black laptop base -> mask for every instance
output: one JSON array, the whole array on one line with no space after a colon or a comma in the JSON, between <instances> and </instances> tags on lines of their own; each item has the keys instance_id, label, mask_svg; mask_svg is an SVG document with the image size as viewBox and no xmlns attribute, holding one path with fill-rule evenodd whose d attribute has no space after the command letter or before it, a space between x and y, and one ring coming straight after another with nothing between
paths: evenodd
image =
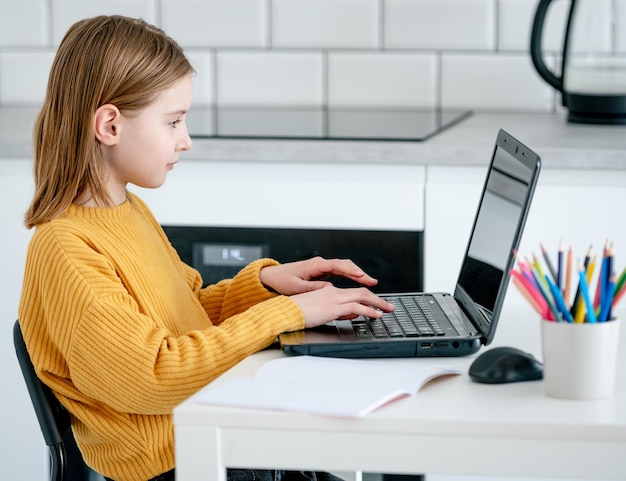
<instances>
[{"instance_id":1,"label":"black laptop base","mask_svg":"<svg viewBox=\"0 0 626 481\"><path fill-rule=\"evenodd\" d=\"M413 339L386 340L382 342L374 340L370 341L363 341L353 344L347 343L337 344L336 339L337 329L342 327L327 326L306 330L307 341L303 344L301 337L305 332L299 331L280 335L283 352L288 355L306 355L345 358L382 358L405 357L453 357L470 355L476 353L482 345L480 338L469 339L465 338L448 338L442 339L435 337L420 338L417 342ZM324 343L324 336L329 338L330 342ZM295 342L290 344L290 336ZM350 321L336 321L337 323Z\"/></svg>"}]
</instances>

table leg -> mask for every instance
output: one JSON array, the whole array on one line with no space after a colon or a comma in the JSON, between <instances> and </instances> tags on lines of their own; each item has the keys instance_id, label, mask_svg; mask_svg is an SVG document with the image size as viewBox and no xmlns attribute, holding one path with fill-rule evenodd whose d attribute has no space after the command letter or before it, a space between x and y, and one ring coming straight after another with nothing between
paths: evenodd
<instances>
[{"instance_id":1,"label":"table leg","mask_svg":"<svg viewBox=\"0 0 626 481\"><path fill-rule=\"evenodd\" d=\"M222 462L221 455L220 428L201 428L185 427L176 429L176 481L226 481L226 468Z\"/></svg>"}]
</instances>

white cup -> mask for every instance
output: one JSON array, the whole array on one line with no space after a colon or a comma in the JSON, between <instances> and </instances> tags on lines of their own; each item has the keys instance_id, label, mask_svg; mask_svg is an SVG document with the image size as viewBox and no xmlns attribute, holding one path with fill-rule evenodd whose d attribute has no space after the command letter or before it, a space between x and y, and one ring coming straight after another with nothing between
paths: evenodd
<instances>
[{"instance_id":1,"label":"white cup","mask_svg":"<svg viewBox=\"0 0 626 481\"><path fill-rule=\"evenodd\" d=\"M595 323L572 323L541 320L544 371L543 376L546 395L557 398L577 400L593 400L611 397L614 393L616 372L619 326L619 320L613 319L607 322Z\"/></svg>"}]
</instances>

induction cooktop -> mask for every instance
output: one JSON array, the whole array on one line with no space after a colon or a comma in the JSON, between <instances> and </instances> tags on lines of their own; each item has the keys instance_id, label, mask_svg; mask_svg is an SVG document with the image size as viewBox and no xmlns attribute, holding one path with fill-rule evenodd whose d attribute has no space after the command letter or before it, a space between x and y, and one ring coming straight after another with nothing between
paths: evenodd
<instances>
[{"instance_id":1,"label":"induction cooktop","mask_svg":"<svg viewBox=\"0 0 626 481\"><path fill-rule=\"evenodd\" d=\"M379 108L298 108L276 107L207 107L203 108L192 108L187 117L187 124L190 136L194 138L259 138L292 139L351 140L423 141L470 116L472 112L465 110Z\"/></svg>"}]
</instances>

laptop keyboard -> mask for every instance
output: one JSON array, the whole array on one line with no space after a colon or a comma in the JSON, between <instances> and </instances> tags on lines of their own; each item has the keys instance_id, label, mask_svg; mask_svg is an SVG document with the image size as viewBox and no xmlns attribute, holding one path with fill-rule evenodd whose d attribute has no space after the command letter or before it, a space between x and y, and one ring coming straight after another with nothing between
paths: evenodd
<instances>
[{"instance_id":1,"label":"laptop keyboard","mask_svg":"<svg viewBox=\"0 0 626 481\"><path fill-rule=\"evenodd\" d=\"M415 297L385 297L387 301L395 305L395 310L391 313L384 313L381 318L369 318L352 322L352 326L358 338L420 337L427 336L444 336L444 330L436 319L422 295Z\"/></svg>"}]
</instances>

